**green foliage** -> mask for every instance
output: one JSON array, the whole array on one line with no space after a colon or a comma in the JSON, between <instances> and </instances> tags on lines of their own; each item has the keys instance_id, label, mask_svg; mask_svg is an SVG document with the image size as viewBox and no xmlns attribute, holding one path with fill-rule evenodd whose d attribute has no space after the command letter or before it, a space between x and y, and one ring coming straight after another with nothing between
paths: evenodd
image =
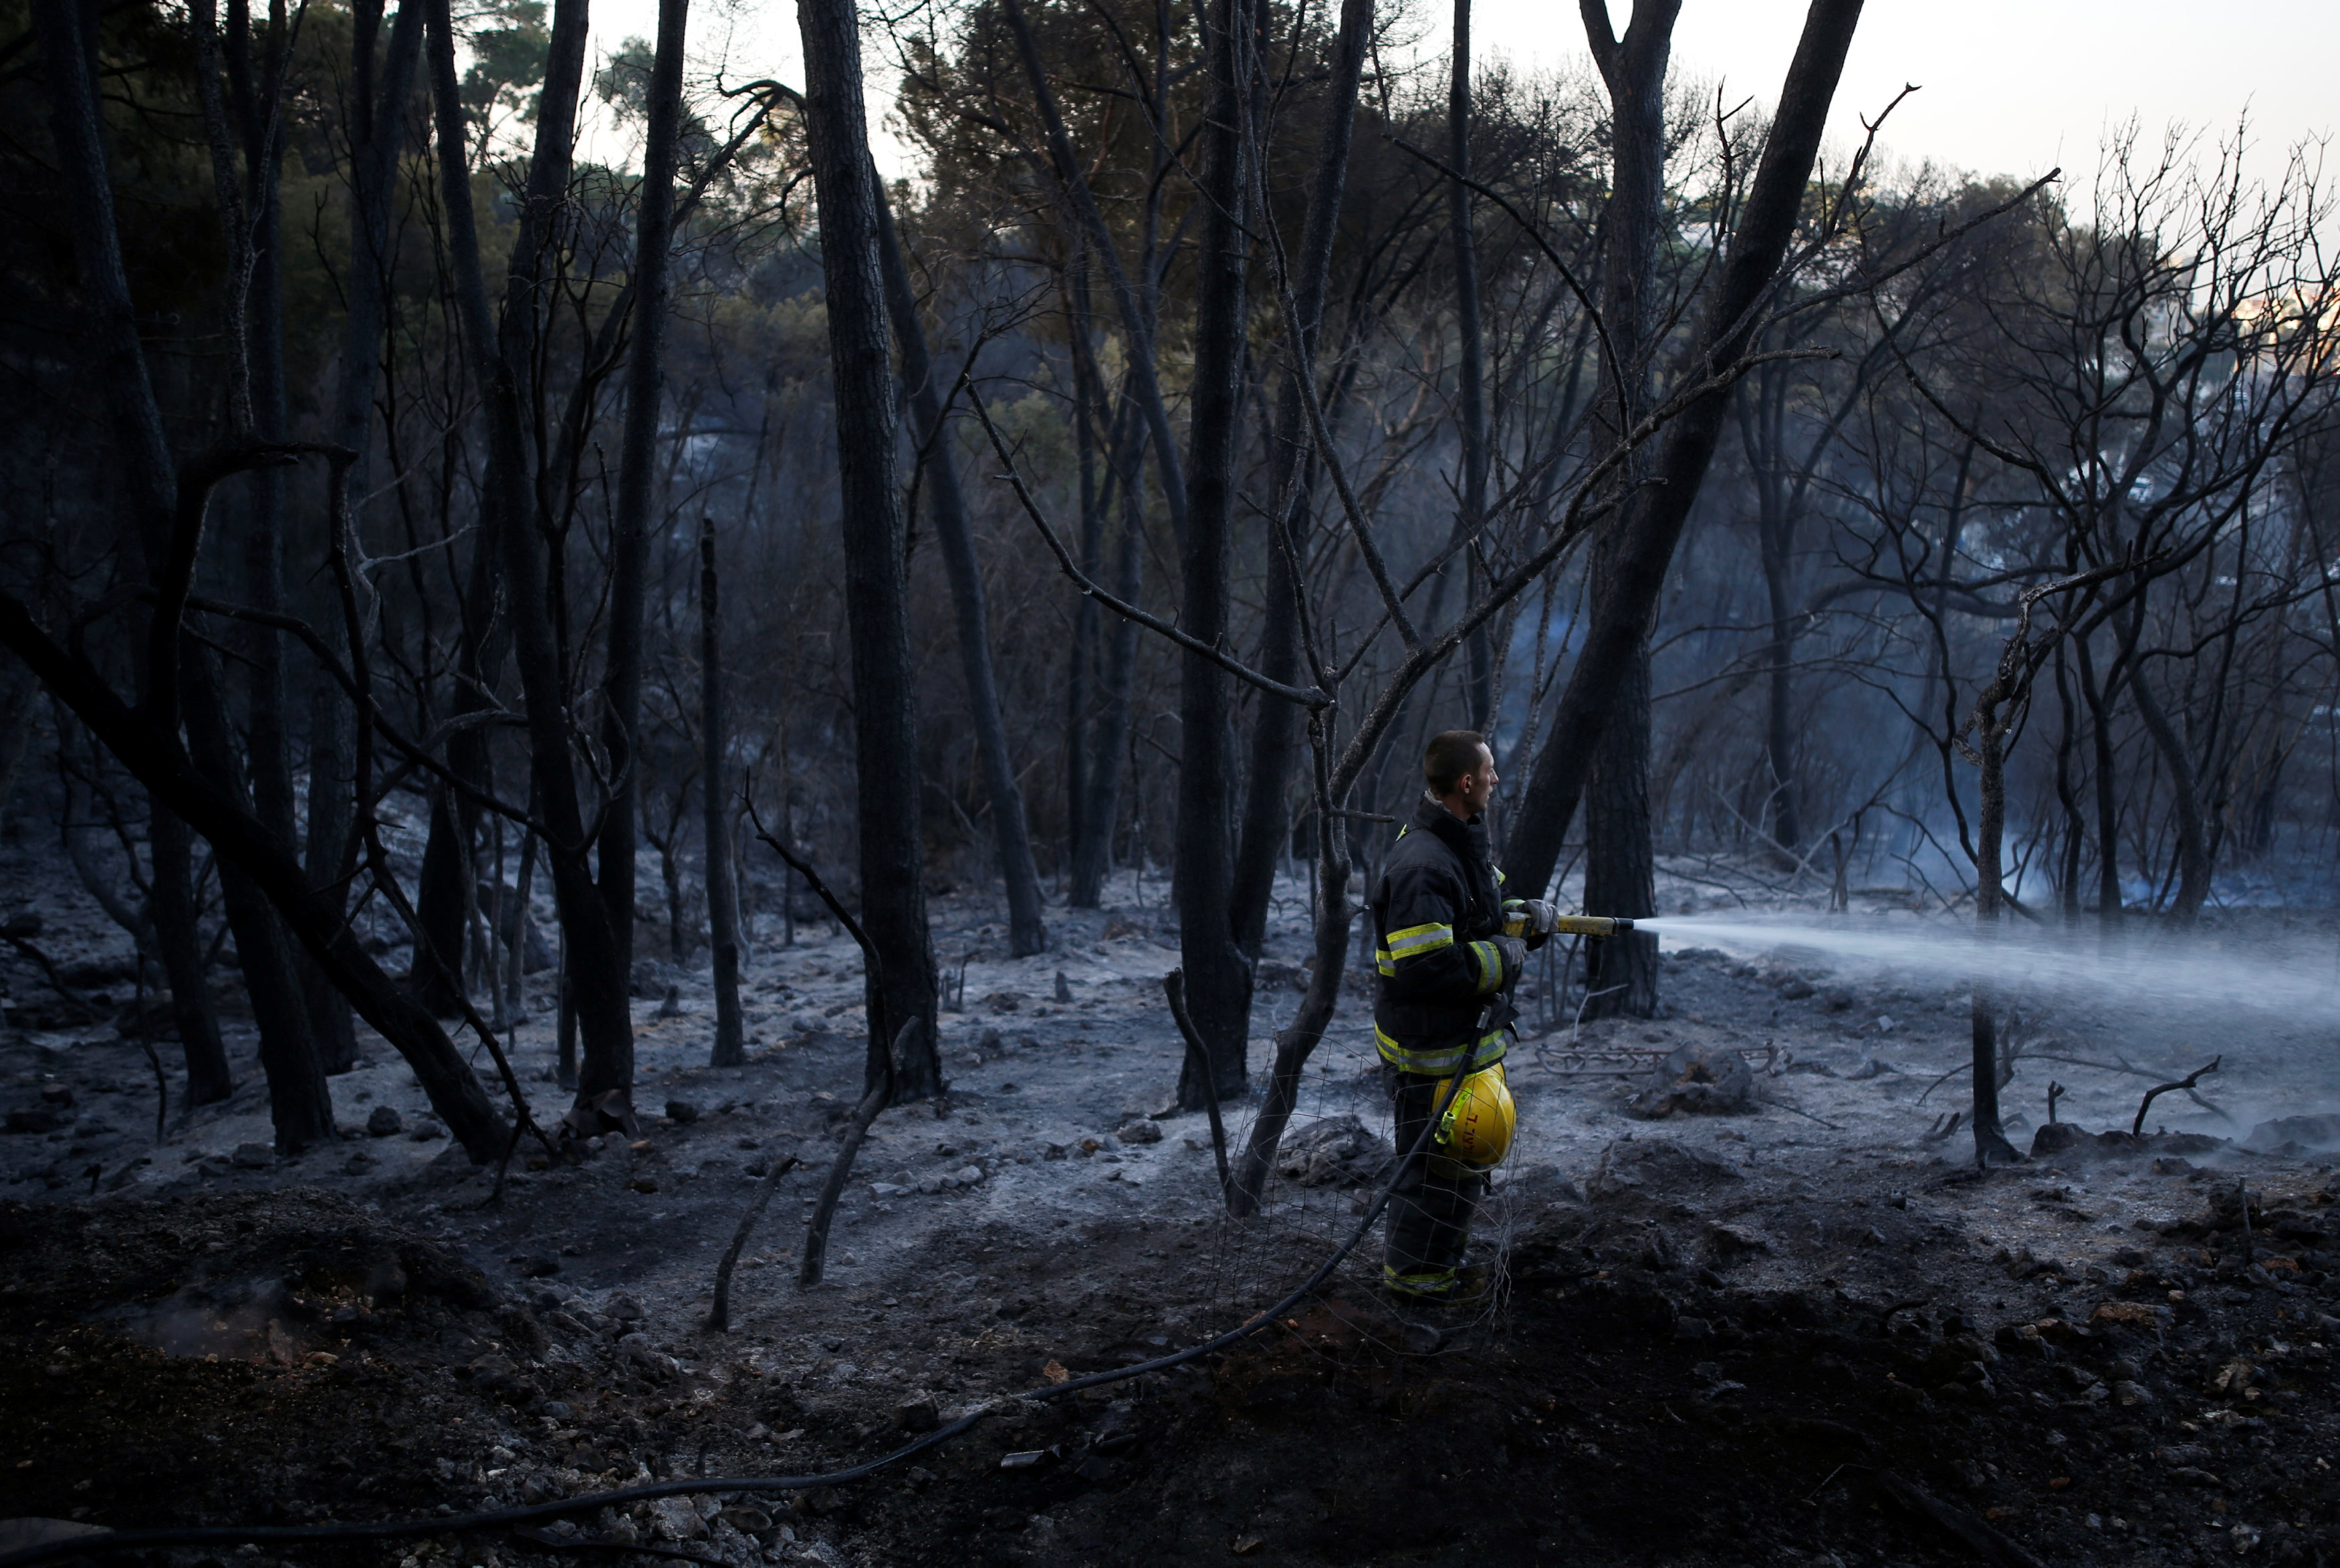
<instances>
[{"instance_id":1,"label":"green foliage","mask_svg":"<svg viewBox=\"0 0 2340 1568\"><path fill-rule=\"evenodd\" d=\"M500 108L516 114L521 123L534 123L540 95L528 91L541 86L550 41L547 7L542 0L488 0L469 20L464 37L473 55L460 89L464 106L482 136L491 128Z\"/></svg>"}]
</instances>

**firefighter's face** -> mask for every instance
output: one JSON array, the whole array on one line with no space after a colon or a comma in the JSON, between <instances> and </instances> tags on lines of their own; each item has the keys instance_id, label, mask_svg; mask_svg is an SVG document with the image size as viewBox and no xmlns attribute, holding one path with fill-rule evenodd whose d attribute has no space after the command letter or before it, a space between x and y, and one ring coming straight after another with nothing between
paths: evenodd
<instances>
[{"instance_id":1,"label":"firefighter's face","mask_svg":"<svg viewBox=\"0 0 2340 1568\"><path fill-rule=\"evenodd\" d=\"M1458 780L1456 792L1472 814L1483 812L1492 800L1499 781L1490 749L1482 744L1477 749L1479 760L1472 771Z\"/></svg>"}]
</instances>

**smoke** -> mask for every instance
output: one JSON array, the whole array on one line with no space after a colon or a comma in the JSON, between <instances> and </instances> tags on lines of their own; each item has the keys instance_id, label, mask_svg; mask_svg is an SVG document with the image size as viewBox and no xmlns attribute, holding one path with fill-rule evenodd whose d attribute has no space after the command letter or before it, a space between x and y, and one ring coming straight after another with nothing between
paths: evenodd
<instances>
[{"instance_id":1,"label":"smoke","mask_svg":"<svg viewBox=\"0 0 2340 1568\"><path fill-rule=\"evenodd\" d=\"M128 1338L178 1356L264 1360L288 1365L300 1359L302 1350L282 1317L285 1293L279 1281L264 1280L189 1287L157 1303L117 1307L97 1316Z\"/></svg>"}]
</instances>

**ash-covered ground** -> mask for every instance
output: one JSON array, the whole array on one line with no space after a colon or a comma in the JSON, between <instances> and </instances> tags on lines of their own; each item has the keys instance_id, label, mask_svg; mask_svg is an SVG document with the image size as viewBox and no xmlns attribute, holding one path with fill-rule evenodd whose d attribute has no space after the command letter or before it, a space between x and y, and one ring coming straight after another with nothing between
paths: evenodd
<instances>
[{"instance_id":1,"label":"ash-covered ground","mask_svg":"<svg viewBox=\"0 0 2340 1568\"><path fill-rule=\"evenodd\" d=\"M2060 1082L2058 1152L1978 1177L1965 1129L1934 1136L1965 1102L1966 990L1750 944L1669 951L1664 1020L1571 1027L1572 998L1536 995L1511 1069L1523 1130L1480 1227L1502 1293L1432 1345L1376 1299L1377 1245L1360 1247L1320 1297L1227 1354L1046 1405L1011 1396L1199 1340L1271 1305L1353 1230L1388 1146L1362 986L1318 1059L1265 1218L1225 1218L1203 1116L1164 1115L1180 1058L1159 985L1176 957L1154 885L1117 910L1051 912L1055 952L1008 962L995 911L967 898L937 905L937 951L965 977L963 1011L945 1014L946 1099L886 1111L858 1159L819 1288L795 1287L805 1221L860 1084L859 955L824 924L759 946L749 973L751 1062L712 1071L705 974L678 973L679 1017L640 1001L643 1137L513 1169L502 1197L437 1131L410 1073L370 1036L371 1066L332 1081L343 1139L292 1162L268 1157L265 1094L243 1031L235 1100L171 1122L159 1142L149 1059L110 1023L70 1027L29 963L10 968L0 1194L0 1514L120 1527L451 1514L673 1477L821 1474L869 1459L971 1408L993 1412L964 1436L861 1482L785 1497L729 1493L587 1514L539 1534L475 1533L233 1556L426 1568L591 1559L644 1545L728 1564L1572 1562L1661 1564L2340 1561L2331 1366L2340 1237L2323 1082L2340 1020L2230 1010L2207 1019L2061 1000L2021 1018L2009 1127L2028 1149ZM37 946L94 991L124 950L72 892L42 892ZM1262 976L1254 1072L1298 1001L1304 888L1290 890ZM716 1264L768 1160L798 1156L739 1269L730 1333L704 1327ZM544 1120L560 1110L542 974L517 1054ZM2143 1142L2093 1136L2130 1123L2142 1090L2219 1056L2218 1075L2157 1100ZM68 888L27 861L11 885Z\"/></svg>"}]
</instances>

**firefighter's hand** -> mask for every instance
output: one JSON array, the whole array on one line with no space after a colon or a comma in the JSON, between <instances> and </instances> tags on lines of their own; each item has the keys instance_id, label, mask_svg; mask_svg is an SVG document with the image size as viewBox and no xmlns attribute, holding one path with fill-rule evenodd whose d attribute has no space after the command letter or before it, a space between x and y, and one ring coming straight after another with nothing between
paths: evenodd
<instances>
[{"instance_id":1,"label":"firefighter's hand","mask_svg":"<svg viewBox=\"0 0 2340 1568\"><path fill-rule=\"evenodd\" d=\"M1506 904L1505 934L1523 938L1530 952L1541 950L1558 928L1560 914L1557 905L1544 900L1512 900Z\"/></svg>"},{"instance_id":2,"label":"firefighter's hand","mask_svg":"<svg viewBox=\"0 0 2340 1568\"><path fill-rule=\"evenodd\" d=\"M1502 989L1508 989L1523 974L1526 963L1527 943L1520 938L1506 935L1494 938L1493 942L1502 961L1503 970Z\"/></svg>"}]
</instances>

